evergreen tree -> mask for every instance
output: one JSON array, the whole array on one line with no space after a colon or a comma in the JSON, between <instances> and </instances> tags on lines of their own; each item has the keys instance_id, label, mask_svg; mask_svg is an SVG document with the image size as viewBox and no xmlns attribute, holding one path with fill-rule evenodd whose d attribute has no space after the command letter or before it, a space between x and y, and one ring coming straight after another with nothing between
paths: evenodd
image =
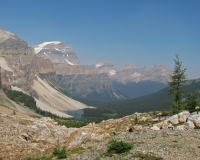
<instances>
[{"instance_id":1,"label":"evergreen tree","mask_svg":"<svg viewBox=\"0 0 200 160\"><path fill-rule=\"evenodd\" d=\"M181 110L182 109L182 105L181 98L183 94L183 90L181 88L186 80L187 80L186 77L185 72L186 70L187 69L182 67L182 62L179 61L179 57L180 56L176 55L176 59L174 59L175 64L173 72L173 75L170 75L171 81L167 83L170 85L169 92L172 97L172 101L171 103L174 109L174 112L177 112Z\"/></svg>"},{"instance_id":2,"label":"evergreen tree","mask_svg":"<svg viewBox=\"0 0 200 160\"><path fill-rule=\"evenodd\" d=\"M189 92L187 96L186 105L186 109L190 111L188 112L192 112L191 113L196 111L196 108L198 105L199 92L196 90L192 90L194 91Z\"/></svg>"}]
</instances>

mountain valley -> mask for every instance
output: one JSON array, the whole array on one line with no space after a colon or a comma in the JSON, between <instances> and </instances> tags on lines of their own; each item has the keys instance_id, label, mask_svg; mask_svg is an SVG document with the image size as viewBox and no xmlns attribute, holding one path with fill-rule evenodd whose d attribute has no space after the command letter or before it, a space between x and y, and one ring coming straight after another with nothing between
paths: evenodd
<instances>
[{"instance_id":1,"label":"mountain valley","mask_svg":"<svg viewBox=\"0 0 200 160\"><path fill-rule=\"evenodd\" d=\"M199 159L200 155L199 149L200 137L199 131L200 125L200 113L199 115L198 105L192 113L186 110L182 110L178 113L174 113L170 103L169 88L167 82L170 80L168 75L173 73L162 65L157 65L149 67L138 68L130 64L118 67L116 67L106 62L100 62L94 65L83 65L71 47L58 41L46 42L33 47L28 46L26 42L10 32L0 29L0 62L1 66L0 101L0 160L12 160L19 159L23 160L56 159L60 159L61 154L63 159L78 160L76 159L101 160L125 159L140 160L166 160ZM188 92L195 89L200 92L200 79L186 81L182 88L186 92L181 98L184 106L186 101ZM77 112L77 110L83 111L83 115L84 121L79 121L67 114L67 110ZM109 152L109 148L114 146L110 144L116 145L117 149L123 150L127 145L132 146L129 151L125 153Z\"/></svg>"}]
</instances>

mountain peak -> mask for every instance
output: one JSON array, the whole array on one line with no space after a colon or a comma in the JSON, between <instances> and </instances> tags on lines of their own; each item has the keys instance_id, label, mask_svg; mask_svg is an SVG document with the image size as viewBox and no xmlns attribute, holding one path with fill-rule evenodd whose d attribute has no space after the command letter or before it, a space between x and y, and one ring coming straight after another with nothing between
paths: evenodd
<instances>
[{"instance_id":1,"label":"mountain peak","mask_svg":"<svg viewBox=\"0 0 200 160\"><path fill-rule=\"evenodd\" d=\"M95 64L95 68L98 68L108 63L104 61L101 61Z\"/></svg>"},{"instance_id":2,"label":"mountain peak","mask_svg":"<svg viewBox=\"0 0 200 160\"><path fill-rule=\"evenodd\" d=\"M59 41L51 41L49 42L44 42L36 46L33 46L33 48L38 56L40 56L46 59L50 59L54 64L62 64L66 63L70 65L79 65L80 63L80 61L73 50L69 45L65 45L65 44Z\"/></svg>"},{"instance_id":3,"label":"mountain peak","mask_svg":"<svg viewBox=\"0 0 200 160\"><path fill-rule=\"evenodd\" d=\"M18 37L14 34L8 31L1 29L0 30L0 42L2 42L8 39L12 38L16 38Z\"/></svg>"},{"instance_id":4,"label":"mountain peak","mask_svg":"<svg viewBox=\"0 0 200 160\"><path fill-rule=\"evenodd\" d=\"M35 53L37 54L38 53L43 49L44 49L45 46L51 44L57 45L63 42L57 41L52 41L50 42L44 42L34 47Z\"/></svg>"}]
</instances>

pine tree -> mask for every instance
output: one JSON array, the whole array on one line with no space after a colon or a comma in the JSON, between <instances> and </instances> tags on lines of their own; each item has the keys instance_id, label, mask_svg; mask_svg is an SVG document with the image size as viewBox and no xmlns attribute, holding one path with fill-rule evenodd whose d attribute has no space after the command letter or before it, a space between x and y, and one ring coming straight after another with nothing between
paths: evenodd
<instances>
[{"instance_id":1,"label":"pine tree","mask_svg":"<svg viewBox=\"0 0 200 160\"><path fill-rule=\"evenodd\" d=\"M173 75L170 75L171 81L167 83L170 85L169 92L172 97L172 101L171 103L174 109L174 112L177 112L181 110L182 109L182 105L181 98L183 94L183 90L181 88L186 80L187 80L186 77L185 72L186 70L187 69L182 67L182 62L179 61L179 57L180 56L176 55L176 59L174 59L175 64L173 72Z\"/></svg>"}]
</instances>

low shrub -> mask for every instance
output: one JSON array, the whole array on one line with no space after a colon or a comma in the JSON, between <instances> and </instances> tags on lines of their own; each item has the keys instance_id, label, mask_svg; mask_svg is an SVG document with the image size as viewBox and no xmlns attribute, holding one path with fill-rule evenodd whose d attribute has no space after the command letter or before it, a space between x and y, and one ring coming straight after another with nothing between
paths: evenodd
<instances>
[{"instance_id":1,"label":"low shrub","mask_svg":"<svg viewBox=\"0 0 200 160\"><path fill-rule=\"evenodd\" d=\"M125 153L129 151L133 148L133 144L131 143L129 143L121 141L119 141L113 140L109 142L108 145L108 151L107 149L108 153L117 153L115 154Z\"/></svg>"},{"instance_id":2,"label":"low shrub","mask_svg":"<svg viewBox=\"0 0 200 160\"><path fill-rule=\"evenodd\" d=\"M61 149L60 146L59 138L58 138L56 147L55 147L53 151L53 155L57 157L58 159L62 159L67 157L67 154L66 147L63 146Z\"/></svg>"},{"instance_id":3,"label":"low shrub","mask_svg":"<svg viewBox=\"0 0 200 160\"><path fill-rule=\"evenodd\" d=\"M66 147L62 147L61 149L57 147L55 149L54 147L53 154L53 155L57 157L58 159L62 159L67 157L66 154L67 154Z\"/></svg>"}]
</instances>

